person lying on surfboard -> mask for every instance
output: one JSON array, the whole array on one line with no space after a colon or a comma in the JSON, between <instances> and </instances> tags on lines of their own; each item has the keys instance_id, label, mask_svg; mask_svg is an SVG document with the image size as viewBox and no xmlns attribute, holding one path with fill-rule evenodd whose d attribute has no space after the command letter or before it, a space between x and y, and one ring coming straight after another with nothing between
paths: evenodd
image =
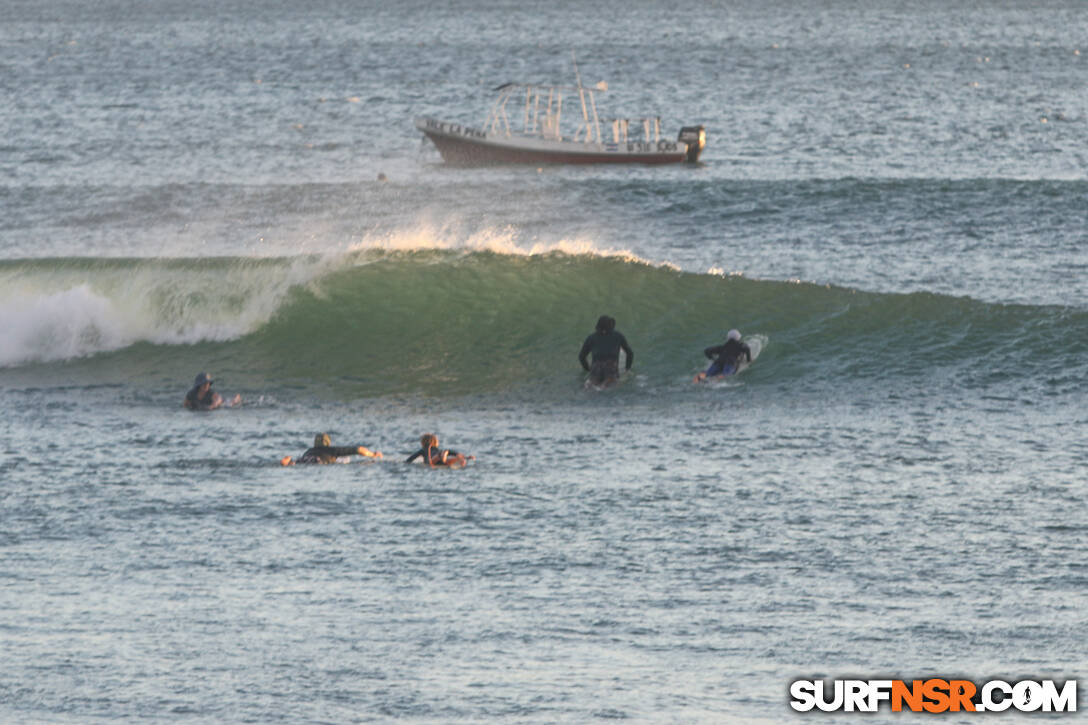
<instances>
[{"instance_id":1,"label":"person lying on surfboard","mask_svg":"<svg viewBox=\"0 0 1088 725\"><path fill-rule=\"evenodd\" d=\"M209 374L202 372L195 377L194 385L188 392L183 401L183 407L195 411L210 411L221 407L224 401L220 394L211 390L212 378ZM241 403L241 394L236 394L229 404L232 407Z\"/></svg>"},{"instance_id":2,"label":"person lying on surfboard","mask_svg":"<svg viewBox=\"0 0 1088 725\"><path fill-rule=\"evenodd\" d=\"M722 377L736 372L742 354L746 357L746 361L750 363L752 359L750 347L745 343L741 342L741 333L735 329L730 329L726 341L723 345L705 348L704 355L713 361L706 371L698 373L692 382L700 382L712 377Z\"/></svg>"},{"instance_id":3,"label":"person lying on surfboard","mask_svg":"<svg viewBox=\"0 0 1088 725\"><path fill-rule=\"evenodd\" d=\"M322 433L315 436L314 445L298 458L293 460L291 456L284 457L280 462L284 466L295 464L325 464L334 463L339 458L354 455L359 455L370 458L383 458L381 452L371 450L363 446L332 447L330 436L326 433Z\"/></svg>"},{"instance_id":4,"label":"person lying on surfboard","mask_svg":"<svg viewBox=\"0 0 1088 725\"><path fill-rule=\"evenodd\" d=\"M619 353L622 348L626 356L625 370L629 371L633 363L633 352L623 334L615 330L616 319L603 314L597 321L595 332L590 334L585 340L578 356L579 361L585 371L589 372L589 382L597 387L607 386L617 382L619 376L618 363ZM592 353L592 367L586 360Z\"/></svg>"},{"instance_id":5,"label":"person lying on surfboard","mask_svg":"<svg viewBox=\"0 0 1088 725\"><path fill-rule=\"evenodd\" d=\"M406 463L411 463L416 459L422 456L424 462L432 468L444 466L451 467L464 466L468 460L475 460L475 456L467 456L452 450L438 448L439 442L436 435L428 433L421 436L420 441L421 449L407 458Z\"/></svg>"}]
</instances>

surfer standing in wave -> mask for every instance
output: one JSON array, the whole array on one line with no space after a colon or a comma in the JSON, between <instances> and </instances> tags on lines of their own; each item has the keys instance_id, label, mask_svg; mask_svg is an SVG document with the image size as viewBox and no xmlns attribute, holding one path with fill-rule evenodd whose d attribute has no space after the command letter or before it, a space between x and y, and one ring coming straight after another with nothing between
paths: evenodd
<instances>
[{"instance_id":1,"label":"surfer standing in wave","mask_svg":"<svg viewBox=\"0 0 1088 725\"><path fill-rule=\"evenodd\" d=\"M183 402L183 407L195 411L210 411L221 407L224 401L219 393L211 391L212 377L204 371L196 376L193 387L188 391ZM236 394L229 404L232 407L241 403L241 394Z\"/></svg>"},{"instance_id":2,"label":"surfer standing in wave","mask_svg":"<svg viewBox=\"0 0 1088 725\"><path fill-rule=\"evenodd\" d=\"M449 467L463 467L468 460L475 460L475 456L466 456L453 450L438 448L439 443L438 438L433 434L429 433L421 436L420 441L421 449L413 454L405 461L410 464L419 457L423 457L423 461L432 468L444 466Z\"/></svg>"},{"instance_id":3,"label":"surfer standing in wave","mask_svg":"<svg viewBox=\"0 0 1088 725\"><path fill-rule=\"evenodd\" d=\"M698 373L692 382L702 382L709 378L733 374L737 371L741 356L745 356L747 362L751 362L752 358L750 346L741 341L741 333L735 329L731 329L727 334L726 342L719 346L708 347L704 351L705 356L713 361L706 371Z\"/></svg>"},{"instance_id":4,"label":"surfer standing in wave","mask_svg":"<svg viewBox=\"0 0 1088 725\"><path fill-rule=\"evenodd\" d=\"M293 464L328 464L336 462L338 458L356 455L372 458L383 458L382 453L378 451L372 451L363 446L331 447L331 438L326 432L315 436L314 445L297 459L288 456L281 459L280 463L285 466Z\"/></svg>"},{"instance_id":5,"label":"surfer standing in wave","mask_svg":"<svg viewBox=\"0 0 1088 725\"><path fill-rule=\"evenodd\" d=\"M607 387L617 382L619 377L618 361L621 348L626 356L625 370L629 371L633 363L633 352L623 334L615 330L616 320L610 316L602 315L597 322L595 332L590 334L585 340L578 357L583 369L589 373L588 383L598 387ZM587 359L592 353L592 365L588 364Z\"/></svg>"}]
</instances>

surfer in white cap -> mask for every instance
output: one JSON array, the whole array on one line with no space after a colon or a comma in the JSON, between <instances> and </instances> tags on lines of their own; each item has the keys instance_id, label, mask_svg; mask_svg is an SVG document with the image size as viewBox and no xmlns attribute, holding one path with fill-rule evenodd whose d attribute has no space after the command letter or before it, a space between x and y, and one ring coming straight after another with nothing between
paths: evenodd
<instances>
[{"instance_id":1,"label":"surfer in white cap","mask_svg":"<svg viewBox=\"0 0 1088 725\"><path fill-rule=\"evenodd\" d=\"M750 363L752 359L750 346L741 341L741 333L736 329L732 329L727 332L725 344L704 349L705 356L713 361L706 371L698 373L692 382L702 382L709 378L733 374L737 371L741 356L745 356L746 361Z\"/></svg>"}]
</instances>

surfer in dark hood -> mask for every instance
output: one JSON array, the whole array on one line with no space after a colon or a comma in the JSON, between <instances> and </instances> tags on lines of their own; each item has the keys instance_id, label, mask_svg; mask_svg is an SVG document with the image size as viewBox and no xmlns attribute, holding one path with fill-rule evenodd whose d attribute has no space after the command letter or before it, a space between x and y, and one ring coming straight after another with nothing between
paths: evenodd
<instances>
[{"instance_id":1,"label":"surfer in dark hood","mask_svg":"<svg viewBox=\"0 0 1088 725\"><path fill-rule=\"evenodd\" d=\"M597 321L595 332L590 334L585 340L578 356L579 361L585 371L589 372L589 383L598 386L607 386L617 382L619 375L619 351L624 351L626 359L625 370L631 370L634 354L624 335L615 329L616 321L611 316L603 315ZM587 360L592 355L592 366Z\"/></svg>"}]
</instances>

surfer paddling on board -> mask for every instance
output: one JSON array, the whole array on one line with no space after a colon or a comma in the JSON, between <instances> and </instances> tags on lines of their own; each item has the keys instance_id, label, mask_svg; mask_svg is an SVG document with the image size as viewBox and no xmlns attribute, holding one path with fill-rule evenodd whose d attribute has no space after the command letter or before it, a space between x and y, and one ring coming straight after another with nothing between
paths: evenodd
<instances>
[{"instance_id":1,"label":"surfer paddling on board","mask_svg":"<svg viewBox=\"0 0 1088 725\"><path fill-rule=\"evenodd\" d=\"M622 349L626 357L625 370L631 370L634 355L624 335L615 330L616 319L603 314L597 321L595 332L590 334L585 340L578 356L579 361L585 371L589 373L588 383L598 387L607 387L617 382L619 377L619 353ZM592 354L592 366L586 361Z\"/></svg>"},{"instance_id":2,"label":"surfer paddling on board","mask_svg":"<svg viewBox=\"0 0 1088 725\"><path fill-rule=\"evenodd\" d=\"M475 460L475 456L466 456L453 450L439 448L438 438L434 434L428 433L421 436L420 441L421 448L407 459L405 463L411 463L418 458L422 457L424 463L432 468L441 467L463 467L470 460Z\"/></svg>"},{"instance_id":3,"label":"surfer paddling on board","mask_svg":"<svg viewBox=\"0 0 1088 725\"><path fill-rule=\"evenodd\" d=\"M194 385L185 396L182 407L195 411L209 411L214 410L222 406L224 401L220 394L211 390L212 378L209 374L202 372L195 377ZM241 394L236 394L229 404L232 407L241 403Z\"/></svg>"},{"instance_id":4,"label":"surfer paddling on board","mask_svg":"<svg viewBox=\"0 0 1088 725\"><path fill-rule=\"evenodd\" d=\"M719 346L708 347L704 351L705 356L713 361L706 371L698 373L692 382L701 382L712 377L722 377L736 372L742 355L745 356L747 362L751 362L752 358L750 346L741 341L741 333L735 329L731 329L727 334L726 342Z\"/></svg>"},{"instance_id":5,"label":"surfer paddling on board","mask_svg":"<svg viewBox=\"0 0 1088 725\"><path fill-rule=\"evenodd\" d=\"M372 458L383 458L381 452L371 450L363 446L349 446L337 447L331 446L331 439L327 432L315 435L314 445L298 458L293 460L291 456L284 457L280 462L284 466L295 464L328 464L336 462L338 458L356 455Z\"/></svg>"}]
</instances>

